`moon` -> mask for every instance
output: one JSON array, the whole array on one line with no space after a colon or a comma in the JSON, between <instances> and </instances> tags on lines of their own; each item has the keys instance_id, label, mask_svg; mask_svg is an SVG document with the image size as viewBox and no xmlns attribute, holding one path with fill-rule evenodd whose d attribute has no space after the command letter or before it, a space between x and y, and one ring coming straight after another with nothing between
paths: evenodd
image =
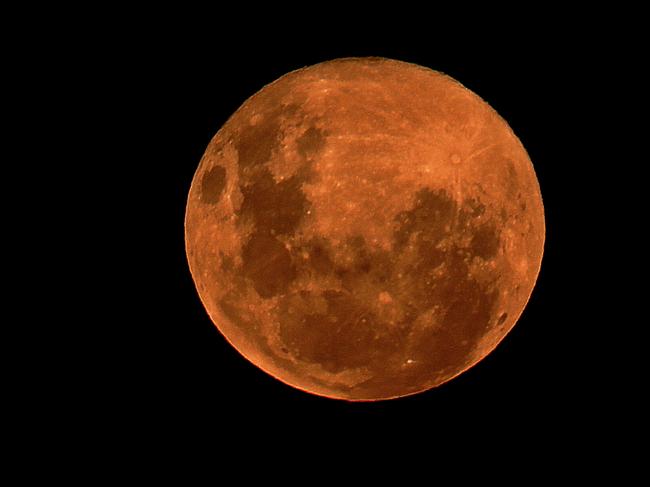
<instances>
[{"instance_id":1,"label":"moon","mask_svg":"<svg viewBox=\"0 0 650 487\"><path fill-rule=\"evenodd\" d=\"M214 136L198 166L189 191L185 220L185 240L189 267L203 305L222 335L250 362L285 383L309 393L351 401L369 401L395 398L428 390L454 378L489 354L515 325L529 299L540 269L545 237L544 211L538 181L526 150L505 121L481 98L447 75L417 65L381 58L344 58L289 72L248 99Z\"/></svg>"}]
</instances>

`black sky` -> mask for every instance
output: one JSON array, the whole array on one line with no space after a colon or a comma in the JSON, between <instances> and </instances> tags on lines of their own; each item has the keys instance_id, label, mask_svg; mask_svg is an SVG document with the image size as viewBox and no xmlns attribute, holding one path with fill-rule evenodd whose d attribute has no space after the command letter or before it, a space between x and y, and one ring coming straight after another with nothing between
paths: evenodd
<instances>
[{"instance_id":1,"label":"black sky","mask_svg":"<svg viewBox=\"0 0 650 487\"><path fill-rule=\"evenodd\" d=\"M500 427L512 432L540 434L558 424L581 424L586 398L599 393L594 385L587 343L591 322L581 310L593 251L581 240L593 227L593 217L585 216L583 189L593 184L580 147L593 136L583 125L585 110L599 93L586 82L603 45L584 37L568 35L565 25L554 31L489 33L458 39L415 32L405 26L368 35L339 35L335 29L300 37L286 30L282 36L258 36L242 27L235 31L249 43L221 33L176 31L170 25L114 49L109 41L102 48L107 64L95 64L89 76L103 79L101 92L112 130L107 134L124 142L113 158L110 172L121 180L115 196L124 204L116 204L109 240L115 247L120 275L112 281L120 304L112 333L119 345L101 373L117 392L104 398L125 422L144 425L153 435L196 429L268 428L293 433L385 428L395 435L407 433L432 435L460 428ZM183 226L185 202L192 176L211 137L246 98L288 71L325 60L353 56L381 56L416 63L448 74L482 97L507 121L527 149L540 182L546 217L546 245L540 276L529 303L517 325L493 353L464 374L439 388L401 400L352 404L304 394L270 377L242 358L217 331L200 303L185 258Z\"/></svg>"}]
</instances>

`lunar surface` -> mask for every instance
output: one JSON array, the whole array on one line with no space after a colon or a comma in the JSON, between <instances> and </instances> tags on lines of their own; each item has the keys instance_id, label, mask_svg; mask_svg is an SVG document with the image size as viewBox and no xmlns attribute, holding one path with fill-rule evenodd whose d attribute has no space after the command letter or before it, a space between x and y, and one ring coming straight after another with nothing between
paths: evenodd
<instances>
[{"instance_id":1,"label":"lunar surface","mask_svg":"<svg viewBox=\"0 0 650 487\"><path fill-rule=\"evenodd\" d=\"M486 102L448 76L416 65L380 58L352 58L330 61L287 74L248 99L212 139L194 176L187 203L185 225L186 250L192 275L206 311L226 339L247 359L282 382L315 394L352 401L388 399L421 392L450 380L483 359L515 325L532 292L541 264L545 233L541 193L527 152L504 120Z\"/></svg>"}]
</instances>

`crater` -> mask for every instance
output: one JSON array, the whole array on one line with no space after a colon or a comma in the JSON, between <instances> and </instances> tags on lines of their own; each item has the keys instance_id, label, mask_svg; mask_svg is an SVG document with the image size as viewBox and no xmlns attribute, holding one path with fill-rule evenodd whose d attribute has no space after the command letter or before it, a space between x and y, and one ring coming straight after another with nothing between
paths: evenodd
<instances>
[{"instance_id":1,"label":"crater","mask_svg":"<svg viewBox=\"0 0 650 487\"><path fill-rule=\"evenodd\" d=\"M201 181L200 201L207 204L215 204L219 202L226 186L226 170L223 166L216 165L205 173Z\"/></svg>"}]
</instances>

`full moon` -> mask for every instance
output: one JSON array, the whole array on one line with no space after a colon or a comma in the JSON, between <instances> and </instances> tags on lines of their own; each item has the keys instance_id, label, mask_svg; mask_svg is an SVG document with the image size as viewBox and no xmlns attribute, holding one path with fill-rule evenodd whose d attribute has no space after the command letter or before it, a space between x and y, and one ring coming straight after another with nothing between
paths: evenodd
<instances>
[{"instance_id":1,"label":"full moon","mask_svg":"<svg viewBox=\"0 0 650 487\"><path fill-rule=\"evenodd\" d=\"M245 358L277 379L309 393L352 401L384 400L422 392L454 378L489 354L514 326L529 299L540 269L545 235L544 213L539 185L527 152L506 122L481 98L447 75L420 66L382 58L337 59L291 72L258 91L233 114L210 142L194 176L188 196L185 220L186 253L199 297L217 328Z\"/></svg>"}]
</instances>

